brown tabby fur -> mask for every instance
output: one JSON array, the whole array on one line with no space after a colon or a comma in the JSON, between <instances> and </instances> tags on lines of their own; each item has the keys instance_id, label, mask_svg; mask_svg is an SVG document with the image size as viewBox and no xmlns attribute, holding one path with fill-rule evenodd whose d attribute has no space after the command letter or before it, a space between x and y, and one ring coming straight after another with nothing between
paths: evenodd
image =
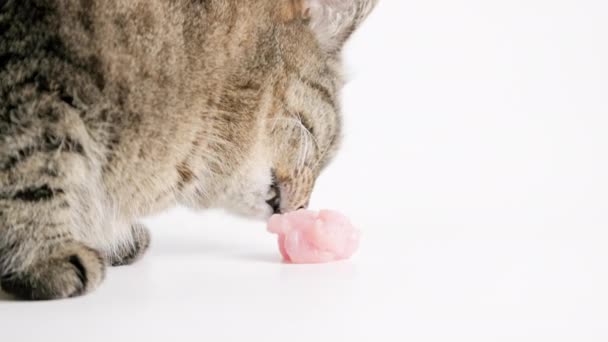
<instances>
[{"instance_id":1,"label":"brown tabby fur","mask_svg":"<svg viewBox=\"0 0 608 342\"><path fill-rule=\"evenodd\" d=\"M0 277L3 290L25 299L54 299L78 295L96 288L103 279L106 264L125 265L141 256L149 244L149 233L136 220L180 203L195 208L221 207L242 215L265 218L274 213L306 207L317 176L334 154L340 139L339 91L342 85L340 51L345 41L371 10L377 1L369 0L0 0Z\"/></svg>"}]
</instances>

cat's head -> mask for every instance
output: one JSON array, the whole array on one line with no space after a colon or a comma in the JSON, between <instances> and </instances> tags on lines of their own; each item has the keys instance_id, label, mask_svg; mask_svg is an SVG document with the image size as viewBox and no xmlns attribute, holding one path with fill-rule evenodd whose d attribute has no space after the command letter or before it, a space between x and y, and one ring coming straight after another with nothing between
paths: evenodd
<instances>
[{"instance_id":1,"label":"cat's head","mask_svg":"<svg viewBox=\"0 0 608 342\"><path fill-rule=\"evenodd\" d=\"M343 85L340 55L346 41L370 13L378 0L280 0L276 19L279 23L276 33L276 42L280 57L280 71L273 76L272 98L269 113L265 121L263 146L259 147L260 152L248 173L245 194L241 192L239 203L230 208L249 216L266 217L273 213L282 213L307 207L317 177L334 156L340 144L342 127L339 99L339 93Z\"/></svg>"}]
</instances>

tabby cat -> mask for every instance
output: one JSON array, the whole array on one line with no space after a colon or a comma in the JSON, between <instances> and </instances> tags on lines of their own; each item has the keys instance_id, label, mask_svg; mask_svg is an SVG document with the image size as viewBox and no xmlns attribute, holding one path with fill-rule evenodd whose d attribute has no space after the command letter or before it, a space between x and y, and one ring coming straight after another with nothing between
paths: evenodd
<instances>
[{"instance_id":1,"label":"tabby cat","mask_svg":"<svg viewBox=\"0 0 608 342\"><path fill-rule=\"evenodd\" d=\"M264 219L275 213L306 207L317 176L335 154L342 133L338 95L342 85L340 53L345 42L372 10L378 0L0 0L0 283L3 290L19 298L39 300L78 296L94 289L103 281L106 265L130 264L143 254L150 243L149 231L136 220L178 204L198 209L221 208L242 215Z\"/></svg>"}]
</instances>

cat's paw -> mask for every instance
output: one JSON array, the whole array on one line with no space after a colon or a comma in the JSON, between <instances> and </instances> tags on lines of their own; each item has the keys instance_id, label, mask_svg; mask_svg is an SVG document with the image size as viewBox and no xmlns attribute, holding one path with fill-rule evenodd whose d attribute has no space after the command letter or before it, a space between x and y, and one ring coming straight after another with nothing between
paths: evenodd
<instances>
[{"instance_id":1,"label":"cat's paw","mask_svg":"<svg viewBox=\"0 0 608 342\"><path fill-rule=\"evenodd\" d=\"M78 242L71 241L54 247L50 253L37 256L38 261L21 272L3 276L0 280L0 285L4 291L21 299L32 300L52 300L78 296L94 290L103 280L105 273L105 264L99 252Z\"/></svg>"},{"instance_id":2,"label":"cat's paw","mask_svg":"<svg viewBox=\"0 0 608 342\"><path fill-rule=\"evenodd\" d=\"M131 242L120 248L117 253L113 254L110 259L111 266L120 266L129 265L140 259L145 253L150 245L151 237L147 228L140 224L135 224L131 226L132 239Z\"/></svg>"}]
</instances>

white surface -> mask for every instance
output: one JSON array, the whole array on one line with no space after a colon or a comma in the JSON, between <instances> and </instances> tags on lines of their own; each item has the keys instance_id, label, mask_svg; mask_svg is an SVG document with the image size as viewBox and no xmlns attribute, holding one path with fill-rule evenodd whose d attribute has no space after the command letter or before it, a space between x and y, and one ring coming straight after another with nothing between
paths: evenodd
<instances>
[{"instance_id":1,"label":"white surface","mask_svg":"<svg viewBox=\"0 0 608 342\"><path fill-rule=\"evenodd\" d=\"M199 216L178 210L151 221L155 242L147 258L136 266L110 270L102 287L92 295L68 301L45 303L24 303L0 300L0 335L2 341L60 340L65 341L348 341L608 341L608 31L608 3L602 0L408 1L384 0L376 13L348 47L347 58L352 80L343 93L348 135L341 155L320 180L311 206L344 210L365 232L361 251L351 262L314 266L281 265L273 236L265 233L263 224L240 221L215 213Z\"/></svg>"}]
</instances>

